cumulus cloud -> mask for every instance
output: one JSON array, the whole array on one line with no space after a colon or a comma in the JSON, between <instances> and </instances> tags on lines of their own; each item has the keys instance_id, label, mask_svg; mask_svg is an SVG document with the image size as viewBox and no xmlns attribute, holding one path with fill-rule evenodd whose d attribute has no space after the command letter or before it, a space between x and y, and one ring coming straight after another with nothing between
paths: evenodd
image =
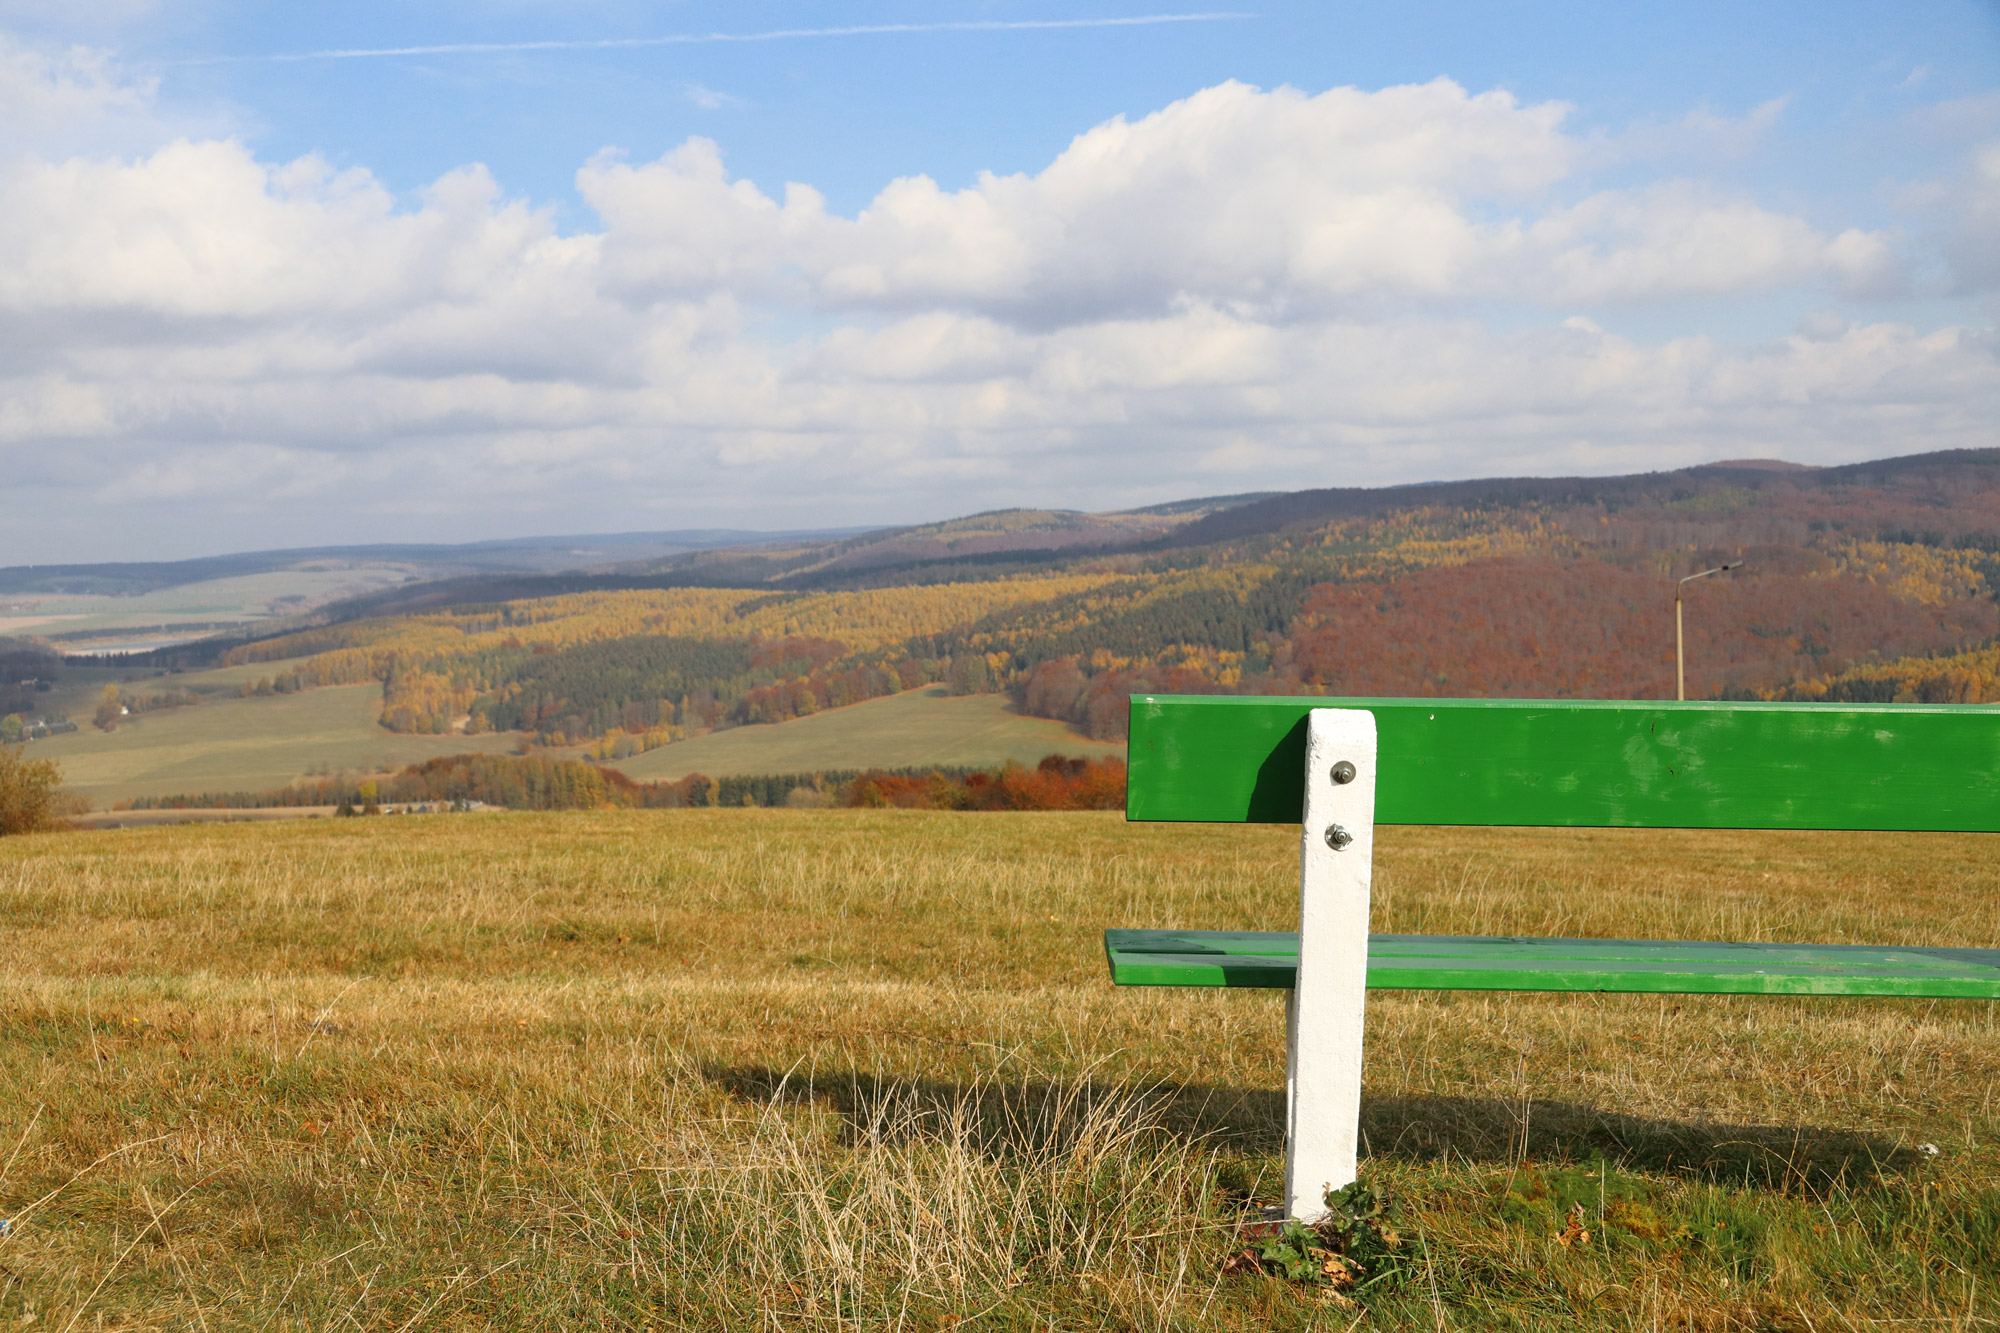
<instances>
[{"instance_id":1,"label":"cumulus cloud","mask_svg":"<svg viewBox=\"0 0 2000 1333\"><path fill-rule=\"evenodd\" d=\"M1473 299L1569 305L1741 292L1821 280L1872 292L1896 285L1899 269L1886 237L1858 229L1827 236L1801 220L1684 180L1552 204L1550 193L1571 183L1587 145L1562 129L1569 109L1558 103L1523 105L1503 91L1475 95L1445 79L1370 93L1342 87L1315 96L1225 83L1134 122L1117 119L1088 131L1038 175L984 176L973 187L949 193L922 175L894 181L852 220L829 215L817 191L790 185L780 201L727 173L716 145L700 138L640 167L601 157L579 173L579 189L604 220L609 278L634 293L685 292L750 281L761 295L788 295L830 310L961 306L1044 327L1131 314L1162 313L1187 300L1216 301L1276 318Z\"/></svg>"},{"instance_id":2,"label":"cumulus cloud","mask_svg":"<svg viewBox=\"0 0 2000 1333\"><path fill-rule=\"evenodd\" d=\"M536 270L578 247L555 240L547 215L502 199L483 167L453 172L427 189L416 210L398 210L390 194L363 170L335 171L313 156L280 167L258 163L240 143L177 141L137 161L75 159L24 162L0 178L0 252L12 257L0 271L0 308L14 313L113 308L176 317L266 318L303 314L376 317L482 289L495 281L532 282Z\"/></svg>"},{"instance_id":3,"label":"cumulus cloud","mask_svg":"<svg viewBox=\"0 0 2000 1333\"><path fill-rule=\"evenodd\" d=\"M1023 502L1104 505L1220 490L1542 470L1616 470L1769 453L1818 462L1991 441L2000 395L1992 333L1815 316L1794 336L1743 347L1696 335L1649 343L1616 336L1577 312L1802 289L1817 303L1899 289L1906 260L1894 237L1863 228L1831 229L1695 178L1597 189L1589 176L1599 146L1568 128L1569 108L1438 82L1370 91L1212 87L1149 115L1089 128L1043 169L947 190L922 175L895 180L851 217L804 183L771 191L731 175L717 143L694 138L652 163L599 155L577 173L595 223L573 235L472 165L401 201L365 170L263 161L237 139L182 135L125 155L29 153L0 162L0 454L29 505L2 560L77 558L126 533L123 555L295 541L611 526L869 521ZM142 116L150 90L98 59L0 50L9 106L94 106Z\"/></svg>"}]
</instances>

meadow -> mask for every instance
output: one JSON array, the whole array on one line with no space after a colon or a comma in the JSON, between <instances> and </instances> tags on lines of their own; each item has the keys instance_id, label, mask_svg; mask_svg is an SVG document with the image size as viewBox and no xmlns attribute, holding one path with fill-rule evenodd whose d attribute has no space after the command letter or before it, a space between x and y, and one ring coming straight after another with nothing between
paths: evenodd
<instances>
[{"instance_id":1,"label":"meadow","mask_svg":"<svg viewBox=\"0 0 2000 1333\"><path fill-rule=\"evenodd\" d=\"M31 754L60 762L67 787L102 808L124 798L280 788L311 772L384 771L443 755L474 752L505 753L518 739L507 735L399 735L379 728L380 687L355 685L322 688L289 694L242 697L218 692L195 706L139 714L107 733L88 726L89 707L71 713L85 724L81 730L32 742ZM169 688L233 689L252 669L232 668L143 680L129 688L144 692Z\"/></svg>"},{"instance_id":2,"label":"meadow","mask_svg":"<svg viewBox=\"0 0 2000 1333\"><path fill-rule=\"evenodd\" d=\"M1104 978L1103 925L1279 928L1294 916L1294 830L1126 825L1116 815L708 810L417 817L30 835L0 843L0 1162L0 1327L163 1329L1748 1329L1981 1328L2000 1320L2000 1010L1983 1003L1749 998L1380 994L1370 999L1364 1178L1391 1195L1405 1262L1396 1283L1352 1297L1220 1269L1246 1208L1275 1194L1281 1153L1282 1003L1277 993L1116 990ZM1377 929L1990 944L2000 935L2000 846L1993 837L1383 829L1378 842Z\"/></svg>"},{"instance_id":3,"label":"meadow","mask_svg":"<svg viewBox=\"0 0 2000 1333\"><path fill-rule=\"evenodd\" d=\"M314 773L381 773L444 755L510 752L523 738L509 733L419 735L387 731L377 723L381 689L372 685L325 686L293 693L237 697L237 687L271 675L269 665L252 664L140 680L126 687L141 694L175 688L203 692L200 705L139 714L109 733L90 728L33 742L31 755L60 762L67 787L103 810L124 799L280 788ZM1050 753L1090 757L1122 756L1123 744L1090 741L1062 723L1015 714L1003 695L950 696L942 687L930 687L779 723L728 728L669 745L611 764L639 781L675 779L697 771L713 777L874 767L997 766L1012 761L1031 767ZM87 721L97 693L120 674L104 668L69 668L72 677L54 704ZM555 759L585 755L589 746L546 749Z\"/></svg>"},{"instance_id":4,"label":"meadow","mask_svg":"<svg viewBox=\"0 0 2000 1333\"><path fill-rule=\"evenodd\" d=\"M1051 753L1094 758L1123 756L1123 743L1092 741L1061 722L1019 715L1010 708L1007 696L991 694L951 696L943 686L930 686L774 724L730 728L667 745L609 765L640 781L674 780L695 772L717 777L744 774L789 773L839 769L996 766L1011 761L1030 767Z\"/></svg>"}]
</instances>

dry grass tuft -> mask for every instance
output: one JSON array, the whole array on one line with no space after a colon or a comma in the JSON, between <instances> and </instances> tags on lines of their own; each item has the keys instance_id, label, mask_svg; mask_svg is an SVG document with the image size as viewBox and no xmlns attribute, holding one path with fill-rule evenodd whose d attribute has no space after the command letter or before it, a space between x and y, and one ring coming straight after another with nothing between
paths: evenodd
<instances>
[{"instance_id":1,"label":"dry grass tuft","mask_svg":"<svg viewBox=\"0 0 2000 1333\"><path fill-rule=\"evenodd\" d=\"M1246 1204L1276 1192L1283 1057L1278 995L1115 990L1103 979L1102 925L1279 928L1292 913L1295 843L1286 829L1126 827L1113 816L687 810L214 826L10 838L0 845L0 1217L0 1327L233 1329L410 1328L1348 1328L1358 1313L1273 1280L1218 1273ZM1389 994L1371 1000L1367 1176L1396 1196L1412 1276L1367 1300L1370 1328L1829 1329L1990 1326L2000 1315L2000 1011L1970 1002ZM1991 944L2000 938L2000 861L1993 838L1385 829L1379 841L1378 929Z\"/></svg>"}]
</instances>

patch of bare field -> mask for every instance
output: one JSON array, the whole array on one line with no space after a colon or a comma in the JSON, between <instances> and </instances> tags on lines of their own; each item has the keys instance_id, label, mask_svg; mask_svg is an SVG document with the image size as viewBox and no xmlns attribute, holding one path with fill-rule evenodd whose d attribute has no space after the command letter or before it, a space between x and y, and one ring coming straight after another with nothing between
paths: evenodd
<instances>
[{"instance_id":1,"label":"patch of bare field","mask_svg":"<svg viewBox=\"0 0 2000 1333\"><path fill-rule=\"evenodd\" d=\"M0 1328L1074 1328L1973 1329L2000 1320L2000 1008L1973 1002L1386 993L1370 999L1365 1177L1393 1193L1410 1262L1399 1284L1353 1297L1218 1271L1248 1203L1274 1194L1281 1165L1282 1005L1279 993L1113 989L1098 938L1104 925L1283 929L1296 912L1293 830L1125 825L1115 816L891 812L673 811L198 826L15 837L0 843L0 940ZM1387 829L1378 836L1377 930L1994 945L2000 941L2000 838Z\"/></svg>"}]
</instances>

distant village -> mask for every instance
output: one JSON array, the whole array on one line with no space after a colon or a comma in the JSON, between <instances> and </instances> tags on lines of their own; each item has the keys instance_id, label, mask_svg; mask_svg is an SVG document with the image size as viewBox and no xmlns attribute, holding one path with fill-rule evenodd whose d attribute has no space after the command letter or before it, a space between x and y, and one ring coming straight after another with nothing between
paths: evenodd
<instances>
[{"instance_id":1,"label":"distant village","mask_svg":"<svg viewBox=\"0 0 2000 1333\"><path fill-rule=\"evenodd\" d=\"M78 731L78 724L69 720L66 714L58 710L48 715L31 718L22 712L10 713L0 719L0 743L13 744ZM45 693L52 689L54 682L45 678L29 677L17 681L19 691Z\"/></svg>"}]
</instances>

